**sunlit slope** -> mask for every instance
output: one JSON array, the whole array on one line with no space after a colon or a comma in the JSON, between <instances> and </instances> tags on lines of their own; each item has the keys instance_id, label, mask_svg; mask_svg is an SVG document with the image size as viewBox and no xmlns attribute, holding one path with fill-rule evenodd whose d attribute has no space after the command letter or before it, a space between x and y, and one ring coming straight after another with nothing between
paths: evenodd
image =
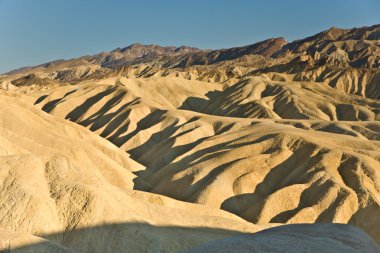
<instances>
[{"instance_id":1,"label":"sunlit slope","mask_svg":"<svg viewBox=\"0 0 380 253\"><path fill-rule=\"evenodd\" d=\"M76 252L122 252L128 249L137 252L145 251L154 253L158 249L167 252L176 252L194 247L209 240L221 238L241 232L253 232L268 227L254 225L246 222L236 216L215 208L209 208L177 201L166 197L132 190L135 175L131 172L143 170L144 166L130 159L128 154L82 127L72 123L47 114L22 102L20 98L1 94L0 105L0 152L1 169L0 176L1 186L0 193L0 224L2 237L9 241L11 249L20 247L28 252L51 252L49 249L64 252L66 247ZM32 235L49 240L42 241ZM110 245L110 241L119 242ZM37 248L31 245L40 244Z\"/></svg>"}]
</instances>

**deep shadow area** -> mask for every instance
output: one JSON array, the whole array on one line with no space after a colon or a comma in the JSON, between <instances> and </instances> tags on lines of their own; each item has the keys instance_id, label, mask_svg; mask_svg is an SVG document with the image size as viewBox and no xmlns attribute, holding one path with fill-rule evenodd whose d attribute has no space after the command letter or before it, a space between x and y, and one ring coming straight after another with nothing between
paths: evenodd
<instances>
[{"instance_id":1,"label":"deep shadow area","mask_svg":"<svg viewBox=\"0 0 380 253\"><path fill-rule=\"evenodd\" d=\"M206 114L219 116L238 117L248 117L249 112L250 108L250 104L242 105L239 103L242 101L237 101L234 103L226 103L229 99L229 97L241 89L250 82L249 81L244 79L221 91L217 90L208 92L204 95L208 98L188 97L182 104L178 109L187 110L201 113ZM239 111L244 113L235 113Z\"/></svg>"},{"instance_id":2,"label":"deep shadow area","mask_svg":"<svg viewBox=\"0 0 380 253\"><path fill-rule=\"evenodd\" d=\"M184 190L195 189L198 185L194 185L192 176L189 176L186 181L181 179L175 180L171 179L174 175L189 168L219 156L233 149L262 142L275 136L270 134L259 138L255 140L236 144L233 143L246 137L244 136L201 149L184 157L176 162L172 162L174 159L169 160L165 165L161 163L159 167L146 164L146 170L139 172L134 172L137 176L134 180L134 189L148 191L150 191L167 196L178 199L175 192L159 191L153 187L146 188L145 183L152 184L151 180L155 180L161 177L160 184L170 184L175 185L176 191L181 191L182 188L183 194L181 200L188 201L185 196L188 194ZM207 139L207 136L184 146L179 146L165 150L165 157L167 157L177 153L177 148L188 150L193 148ZM228 167L228 162L226 167L221 163L219 169L213 167L212 172L209 176L214 178L218 175L223 172L224 168ZM162 189L172 189L175 187L165 187ZM227 211L232 211L227 209Z\"/></svg>"},{"instance_id":3,"label":"deep shadow area","mask_svg":"<svg viewBox=\"0 0 380 253\"><path fill-rule=\"evenodd\" d=\"M48 113L49 113L60 103L68 96L76 91L76 89L74 89L68 92L61 98L53 100L45 104L42 108L42 110ZM42 95L44 96L39 97L34 104L35 105L41 102L47 97L49 97L46 95Z\"/></svg>"},{"instance_id":4,"label":"deep shadow area","mask_svg":"<svg viewBox=\"0 0 380 253\"><path fill-rule=\"evenodd\" d=\"M253 193L248 193L236 195L224 201L221 206L222 209L243 217L245 219L251 222L256 223L265 204L265 199L271 194L289 185L306 183L308 174L306 170L319 162L318 156L311 157L313 150L312 144L300 149L295 150L292 155L291 155L282 162L274 167L267 173L262 181L258 184ZM281 213L272 219L271 222L286 222L296 213L307 206L311 206L310 200L314 198L309 198L307 191L301 196L300 204L296 209ZM297 178L296 182L289 179L291 178ZM250 209L248 213L246 211Z\"/></svg>"},{"instance_id":5,"label":"deep shadow area","mask_svg":"<svg viewBox=\"0 0 380 253\"><path fill-rule=\"evenodd\" d=\"M5 245L0 248L0 252L5 253L11 252L26 253L34 253L53 252L66 253L71 252L75 253L126 252L179 252L187 250L209 241L232 236L242 235L243 233L237 231L214 228L202 227L157 226L146 223L123 223L119 224L109 224L79 229L71 229L63 232L38 236L48 240L47 242L35 243L16 248L12 247L12 240L9 245Z\"/></svg>"},{"instance_id":6,"label":"deep shadow area","mask_svg":"<svg viewBox=\"0 0 380 253\"><path fill-rule=\"evenodd\" d=\"M117 87L110 87L105 90L87 99L86 100L85 102L78 106L68 114L65 118L75 122L86 112L95 104L105 97L116 91ZM112 101L110 102L114 104L118 102L116 101ZM118 98L115 99L118 100Z\"/></svg>"},{"instance_id":7,"label":"deep shadow area","mask_svg":"<svg viewBox=\"0 0 380 253\"><path fill-rule=\"evenodd\" d=\"M37 243L31 243L17 247L13 247L14 240L2 244L1 253L15 252L20 253L45 253L49 252L62 253L84 253L158 252L257 252L284 253L302 252L306 253L319 252L325 253L340 252L352 253L356 252L373 253L379 252L380 248L372 239L361 230L353 226L342 224L296 224L284 225L266 229L255 233L242 233L230 230L201 227L155 226L145 223L125 223L121 224L108 224L81 229L71 230L61 233L39 236L48 240Z\"/></svg>"},{"instance_id":8,"label":"deep shadow area","mask_svg":"<svg viewBox=\"0 0 380 253\"><path fill-rule=\"evenodd\" d=\"M189 253L206 253L210 252L227 253L233 252L256 253L312 253L316 252L323 253L336 253L340 252L351 253L376 253L380 251L380 247L367 235L361 230L353 226L342 224L289 224L263 230L256 233L222 239L210 242L186 252Z\"/></svg>"},{"instance_id":9,"label":"deep shadow area","mask_svg":"<svg viewBox=\"0 0 380 253\"><path fill-rule=\"evenodd\" d=\"M120 126L113 135L107 138L107 139L114 144L119 147L123 145L123 144L134 136L138 134L139 132L149 128L160 123L164 117L167 111L158 109L147 115L138 122L137 125L136 129L131 132L127 134L125 134L127 131L129 127L129 121L126 121L126 123ZM124 122L127 119L125 118Z\"/></svg>"},{"instance_id":10,"label":"deep shadow area","mask_svg":"<svg viewBox=\"0 0 380 253\"><path fill-rule=\"evenodd\" d=\"M40 97L35 101L34 105L36 105L40 103L46 98L48 97L48 95L44 95Z\"/></svg>"},{"instance_id":11,"label":"deep shadow area","mask_svg":"<svg viewBox=\"0 0 380 253\"><path fill-rule=\"evenodd\" d=\"M218 98L223 91L219 91L215 90L217 91L210 91L204 95L208 98L207 99L198 97L189 97L177 108L179 109L193 111L202 113L206 113L207 109L206 108Z\"/></svg>"}]
</instances>

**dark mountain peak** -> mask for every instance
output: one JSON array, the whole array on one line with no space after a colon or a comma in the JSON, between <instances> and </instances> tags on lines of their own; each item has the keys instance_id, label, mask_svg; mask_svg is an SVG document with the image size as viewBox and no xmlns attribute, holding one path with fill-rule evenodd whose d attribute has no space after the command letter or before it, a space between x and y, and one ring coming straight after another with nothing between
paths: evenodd
<instances>
[{"instance_id":1,"label":"dark mountain peak","mask_svg":"<svg viewBox=\"0 0 380 253\"><path fill-rule=\"evenodd\" d=\"M288 43L283 37L280 37L276 38L272 38L262 41L256 43L251 45L247 46L247 50L248 49L250 54L256 54L261 55L266 57L270 57L278 51L281 50L282 47Z\"/></svg>"},{"instance_id":2,"label":"dark mountain peak","mask_svg":"<svg viewBox=\"0 0 380 253\"><path fill-rule=\"evenodd\" d=\"M345 29L334 27L332 27L316 35L316 38L319 40L330 40L332 41L339 40L340 37L348 31L349 30Z\"/></svg>"},{"instance_id":3,"label":"dark mountain peak","mask_svg":"<svg viewBox=\"0 0 380 253\"><path fill-rule=\"evenodd\" d=\"M121 49L120 52L123 52L135 50L148 49L153 47L156 45L145 45L138 43L134 43L130 45Z\"/></svg>"},{"instance_id":4,"label":"dark mountain peak","mask_svg":"<svg viewBox=\"0 0 380 253\"><path fill-rule=\"evenodd\" d=\"M263 41L268 41L278 43L287 43L286 39L283 37L278 37L274 38L272 38L262 41L265 42Z\"/></svg>"},{"instance_id":5,"label":"dark mountain peak","mask_svg":"<svg viewBox=\"0 0 380 253\"><path fill-rule=\"evenodd\" d=\"M375 40L380 39L380 24L379 24L368 27L368 26L358 28L346 29L334 27L330 27L330 28L314 35L303 39L293 41L293 42L289 44L302 44L300 43L310 42L314 44L329 41L357 40Z\"/></svg>"},{"instance_id":6,"label":"dark mountain peak","mask_svg":"<svg viewBox=\"0 0 380 253\"><path fill-rule=\"evenodd\" d=\"M183 45L182 46L175 48L174 51L176 53L185 53L192 52L201 51L201 49L195 47L191 47Z\"/></svg>"},{"instance_id":7,"label":"dark mountain peak","mask_svg":"<svg viewBox=\"0 0 380 253\"><path fill-rule=\"evenodd\" d=\"M144 45L139 43L134 43L132 44L122 48L120 47L117 48L111 51L112 52L124 52L135 48L144 47Z\"/></svg>"}]
</instances>

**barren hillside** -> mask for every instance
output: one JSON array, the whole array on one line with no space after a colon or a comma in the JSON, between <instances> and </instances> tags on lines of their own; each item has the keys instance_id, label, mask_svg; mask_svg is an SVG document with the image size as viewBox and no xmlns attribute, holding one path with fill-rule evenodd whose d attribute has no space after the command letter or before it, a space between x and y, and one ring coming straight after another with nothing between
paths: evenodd
<instances>
[{"instance_id":1,"label":"barren hillside","mask_svg":"<svg viewBox=\"0 0 380 253\"><path fill-rule=\"evenodd\" d=\"M347 29L332 28L305 39L287 42L282 38L270 39L243 47L214 50L205 50L189 47L166 47L137 44L90 56L58 61L13 71L0 76L0 181L0 235L10 241L10 246L22 252L112 252L124 252L125 247L134 252L228 252L240 245L241 252L281 252L285 244L294 246L288 252L321 250L320 242L326 252L379 252L380 237L380 25L368 27ZM269 247L267 242L276 237L276 242ZM289 225L309 222L311 225Z\"/></svg>"}]
</instances>

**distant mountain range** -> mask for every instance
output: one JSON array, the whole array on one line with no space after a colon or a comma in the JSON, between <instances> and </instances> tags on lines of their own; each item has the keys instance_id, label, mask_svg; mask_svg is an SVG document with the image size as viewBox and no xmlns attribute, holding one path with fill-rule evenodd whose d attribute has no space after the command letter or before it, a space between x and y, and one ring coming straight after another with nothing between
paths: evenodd
<instances>
[{"instance_id":1,"label":"distant mountain range","mask_svg":"<svg viewBox=\"0 0 380 253\"><path fill-rule=\"evenodd\" d=\"M225 49L211 50L203 50L193 47L183 46L179 47L152 45L143 45L138 43L122 48L118 48L109 52L104 52L90 56L85 56L69 60L60 60L51 62L33 67L22 68L5 74L23 73L35 69L44 68L48 69L53 67L66 66L75 67L88 64L113 69L136 64L143 63L154 62L158 65L174 68L182 68L197 65L206 65L213 64L229 60L234 60L251 55L258 55L273 58L281 58L302 53L316 58L321 57L325 59L334 61L354 67L380 67L379 38L380 40L380 25L375 25L370 27L366 27L349 29L341 29L333 27L327 30L312 36L289 43L283 38L275 38L269 39L250 45Z\"/></svg>"},{"instance_id":2,"label":"distant mountain range","mask_svg":"<svg viewBox=\"0 0 380 253\"><path fill-rule=\"evenodd\" d=\"M186 79L193 79L202 81L230 83L245 76L268 73L283 73L292 75L293 80L328 82L330 86L335 87L339 86L344 92L372 98L379 98L380 92L374 85L379 78L378 70L380 66L380 25L375 25L368 27L346 29L332 28L309 37L289 43L283 38L274 38L255 43L247 46L213 50L202 50L197 48L184 46L178 47L165 47L157 45L151 45L133 44L124 48L118 48L109 52L104 52L90 56L85 56L68 60L59 60L32 67L17 69L0 76L0 82L7 81L16 86L21 85L29 85L48 82L53 82L63 84L71 84L80 82L84 80L95 80L107 77L117 76L134 77L167 76L181 76Z\"/></svg>"}]
</instances>

